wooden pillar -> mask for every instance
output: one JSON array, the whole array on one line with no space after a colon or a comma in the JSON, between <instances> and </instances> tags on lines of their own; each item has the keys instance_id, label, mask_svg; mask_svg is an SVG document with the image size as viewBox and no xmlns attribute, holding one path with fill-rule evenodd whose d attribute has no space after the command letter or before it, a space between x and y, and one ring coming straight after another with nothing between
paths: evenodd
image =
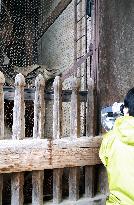
<instances>
[{"instance_id":1,"label":"wooden pillar","mask_svg":"<svg viewBox=\"0 0 134 205\"><path fill-rule=\"evenodd\" d=\"M90 77L89 81L88 90L87 107L87 136L91 138L95 135L95 127L94 110L94 83L92 79ZM88 197L93 197L94 195L94 185L95 181L94 170L94 166L85 166L85 196Z\"/></svg>"},{"instance_id":2,"label":"wooden pillar","mask_svg":"<svg viewBox=\"0 0 134 205\"><path fill-rule=\"evenodd\" d=\"M88 88L87 103L87 121L86 119L87 123L87 131L86 135L91 138L91 137L95 136L95 124L94 117L95 119L94 112L95 114L94 107L94 96L95 98L94 93L94 83L92 78L90 78L88 84Z\"/></svg>"},{"instance_id":3,"label":"wooden pillar","mask_svg":"<svg viewBox=\"0 0 134 205\"><path fill-rule=\"evenodd\" d=\"M57 139L61 138L62 132L62 126L61 122L62 118L62 85L61 80L59 76L56 76L53 84L54 92L54 98L53 113L53 139Z\"/></svg>"},{"instance_id":4,"label":"wooden pillar","mask_svg":"<svg viewBox=\"0 0 134 205\"><path fill-rule=\"evenodd\" d=\"M76 139L79 137L80 137L80 107L79 92L80 84L77 79L78 78L74 78L72 81L72 87L71 104L71 108L70 125L70 136L71 140ZM75 168L70 168L69 173L69 198L71 201L75 201L79 199L79 187L80 171L79 167L73 167Z\"/></svg>"},{"instance_id":5,"label":"wooden pillar","mask_svg":"<svg viewBox=\"0 0 134 205\"><path fill-rule=\"evenodd\" d=\"M3 87L4 82L5 84L5 79L3 74L4 73L0 72L0 140L4 139L4 98ZM0 205L2 205L2 198L3 182L3 176L4 175L0 174Z\"/></svg>"},{"instance_id":6,"label":"wooden pillar","mask_svg":"<svg viewBox=\"0 0 134 205\"><path fill-rule=\"evenodd\" d=\"M80 84L78 80L76 79L78 78L74 78L72 81L72 88L71 103L71 108L70 123L70 136L72 139L76 139L76 138L80 137L80 105L79 92Z\"/></svg>"},{"instance_id":7,"label":"wooden pillar","mask_svg":"<svg viewBox=\"0 0 134 205\"><path fill-rule=\"evenodd\" d=\"M62 87L61 80L59 76L56 76L53 84L54 90L54 97L53 114L53 139L57 139L61 138L62 134L62 126L61 122L62 118ZM54 169L53 172L53 203L57 204L61 202L62 200L62 181L63 169Z\"/></svg>"},{"instance_id":8,"label":"wooden pillar","mask_svg":"<svg viewBox=\"0 0 134 205\"><path fill-rule=\"evenodd\" d=\"M45 105L44 94L45 82L43 76L39 74L37 78L36 77L35 85L36 89L35 93L34 110L34 123L33 134L33 138L40 138L38 139L44 138L44 128L45 110ZM33 171L32 176L32 205L43 205L43 189L44 171Z\"/></svg>"},{"instance_id":9,"label":"wooden pillar","mask_svg":"<svg viewBox=\"0 0 134 205\"><path fill-rule=\"evenodd\" d=\"M25 136L25 118L24 120L25 113L24 94L24 90L25 80L22 74L18 74L15 79L15 95L14 99L13 118L13 126L12 128L13 132L12 139L23 139ZM11 205L23 205L24 200L23 193L24 175L23 173L13 173L11 177Z\"/></svg>"}]
</instances>

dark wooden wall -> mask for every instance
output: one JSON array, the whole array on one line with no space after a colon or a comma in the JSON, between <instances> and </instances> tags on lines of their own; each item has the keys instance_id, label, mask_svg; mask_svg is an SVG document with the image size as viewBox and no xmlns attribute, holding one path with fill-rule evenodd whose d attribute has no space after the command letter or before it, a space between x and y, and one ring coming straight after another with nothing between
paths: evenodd
<instances>
[{"instance_id":1,"label":"dark wooden wall","mask_svg":"<svg viewBox=\"0 0 134 205\"><path fill-rule=\"evenodd\" d=\"M99 55L99 73L98 71L99 78L100 100L102 106L113 103L113 102L123 100L123 98L128 89L132 88L134 85L134 0L100 0L100 26L99 30L100 34Z\"/></svg>"}]
</instances>

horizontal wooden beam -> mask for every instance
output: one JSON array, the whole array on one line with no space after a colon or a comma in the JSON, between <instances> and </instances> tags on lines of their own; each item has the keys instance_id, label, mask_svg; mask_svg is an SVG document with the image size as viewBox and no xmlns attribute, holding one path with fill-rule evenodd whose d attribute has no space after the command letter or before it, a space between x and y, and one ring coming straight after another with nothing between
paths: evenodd
<instances>
[{"instance_id":1,"label":"horizontal wooden beam","mask_svg":"<svg viewBox=\"0 0 134 205\"><path fill-rule=\"evenodd\" d=\"M0 140L0 173L4 173L19 172L26 171L39 170L59 168L70 167L90 165L100 164L100 161L98 153L101 142L101 137L95 137L91 139L88 137L83 137L73 141L68 138L58 139L60 140L37 139L12 140Z\"/></svg>"},{"instance_id":2,"label":"horizontal wooden beam","mask_svg":"<svg viewBox=\"0 0 134 205\"><path fill-rule=\"evenodd\" d=\"M5 86L3 87L4 93L4 99L7 100L14 100L15 88L9 86ZM35 88L25 88L24 91L24 96L25 100L34 100L35 98ZM71 90L62 90L62 101L65 102L69 102L71 100L71 96L72 92ZM51 101L49 100L54 100L54 92L52 91L44 91L45 93L45 100ZM89 92L85 91L80 91L79 93L80 97L80 101L82 102L86 102L87 100L87 93Z\"/></svg>"}]
</instances>

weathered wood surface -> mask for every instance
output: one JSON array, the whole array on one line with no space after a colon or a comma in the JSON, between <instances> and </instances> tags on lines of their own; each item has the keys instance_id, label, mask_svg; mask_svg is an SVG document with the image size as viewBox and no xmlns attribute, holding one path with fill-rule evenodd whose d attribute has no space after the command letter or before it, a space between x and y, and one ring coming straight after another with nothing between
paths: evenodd
<instances>
[{"instance_id":1,"label":"weathered wood surface","mask_svg":"<svg viewBox=\"0 0 134 205\"><path fill-rule=\"evenodd\" d=\"M80 88L80 83L77 78L74 78L72 81L72 87L71 104L70 122L70 139L76 139L80 137L80 102L78 93ZM69 169L69 199L73 201L75 201L79 199L79 181L80 173L79 175L80 170L79 167L74 167ZM75 157L77 156L74 154L80 154L78 150L76 148L76 153L73 153L74 150L71 150ZM70 162L70 159L67 159L68 163ZM67 156L71 155L69 154L71 153L67 153ZM64 155L61 150L61 155L62 153L64 157ZM78 160L76 159L75 159L76 161ZM73 158L72 160L74 161ZM60 160L59 163L60 165ZM78 166L80 165L75 165ZM71 167L70 165L69 167Z\"/></svg>"},{"instance_id":2,"label":"weathered wood surface","mask_svg":"<svg viewBox=\"0 0 134 205\"><path fill-rule=\"evenodd\" d=\"M45 114L45 103L44 96L45 82L43 76L39 74L36 79L35 82L36 91L35 92L34 109L34 123L33 134L33 138L40 139L44 138L44 132ZM32 174L32 205L43 205L43 185L44 175L44 171L40 171L40 168L39 166L38 168L39 170L37 171L33 171Z\"/></svg>"},{"instance_id":3,"label":"weathered wood surface","mask_svg":"<svg viewBox=\"0 0 134 205\"><path fill-rule=\"evenodd\" d=\"M78 93L80 88L80 82L76 79L78 78L74 78L72 81L72 88L71 103L71 107L70 122L70 137L72 138L76 138L80 137L80 102Z\"/></svg>"},{"instance_id":4,"label":"weathered wood surface","mask_svg":"<svg viewBox=\"0 0 134 205\"><path fill-rule=\"evenodd\" d=\"M4 96L3 89L3 85L5 81L5 80L4 76L2 72L0 72L0 139L4 139Z\"/></svg>"},{"instance_id":5,"label":"weathered wood surface","mask_svg":"<svg viewBox=\"0 0 134 205\"><path fill-rule=\"evenodd\" d=\"M21 74L17 74L15 80L15 88L16 86L15 93L14 101L13 116L13 125L12 130L13 132L12 139L17 140L24 139L25 135L25 117L24 119L25 113L24 94L24 90L25 80L24 76ZM23 191L24 177L24 173L20 172L22 173L12 173L11 178L11 205L23 205L24 200Z\"/></svg>"},{"instance_id":6,"label":"weathered wood surface","mask_svg":"<svg viewBox=\"0 0 134 205\"><path fill-rule=\"evenodd\" d=\"M62 181L63 169L59 169L59 168L57 169L53 169L53 203L56 204L60 203L62 200Z\"/></svg>"},{"instance_id":7,"label":"weathered wood surface","mask_svg":"<svg viewBox=\"0 0 134 205\"><path fill-rule=\"evenodd\" d=\"M79 198L79 190L80 174L80 168L78 167L72 167L74 168L70 168L69 171L69 200L72 201L77 201Z\"/></svg>"},{"instance_id":8,"label":"weathered wood surface","mask_svg":"<svg viewBox=\"0 0 134 205\"><path fill-rule=\"evenodd\" d=\"M3 89L3 85L5 81L5 80L4 76L2 72L0 72L0 140L4 139L4 96ZM2 198L3 182L3 176L1 173L0 178L0 205L2 205Z\"/></svg>"},{"instance_id":9,"label":"weathered wood surface","mask_svg":"<svg viewBox=\"0 0 134 205\"><path fill-rule=\"evenodd\" d=\"M32 174L32 205L43 205L43 185L44 175L44 171L33 171Z\"/></svg>"},{"instance_id":10,"label":"weathered wood surface","mask_svg":"<svg viewBox=\"0 0 134 205\"><path fill-rule=\"evenodd\" d=\"M87 105L87 113L86 117L87 117L86 121L87 125L87 136L89 136L91 138L95 136L96 127L96 123L97 123L95 119L95 100L94 83L92 78L90 78L88 83L88 88ZM85 196L88 197L93 197L94 195L94 191L95 177L95 173L94 175L95 170L94 166L85 166Z\"/></svg>"},{"instance_id":11,"label":"weathered wood surface","mask_svg":"<svg viewBox=\"0 0 134 205\"><path fill-rule=\"evenodd\" d=\"M59 168L70 167L78 166L93 165L101 163L98 153L102 138L100 137L95 137L91 139L87 137L83 137L76 140L69 140L69 138L64 138L57 140L37 139L14 140L0 140L0 173L7 173L14 172L27 171L38 170L40 166L40 170L49 169Z\"/></svg>"},{"instance_id":12,"label":"weathered wood surface","mask_svg":"<svg viewBox=\"0 0 134 205\"><path fill-rule=\"evenodd\" d=\"M53 85L54 91L54 96L53 113L53 139L60 139L62 135L62 85L61 80L59 76L57 76L54 81ZM53 202L56 204L60 203L62 200L62 179L63 169L54 169L53 172Z\"/></svg>"},{"instance_id":13,"label":"weathered wood surface","mask_svg":"<svg viewBox=\"0 0 134 205\"><path fill-rule=\"evenodd\" d=\"M36 79L35 84L36 89L35 93L34 108L34 123L33 134L33 138L44 138L44 131L45 115L45 105L44 94L45 82L43 77L41 76L43 75L39 75Z\"/></svg>"},{"instance_id":14,"label":"weathered wood surface","mask_svg":"<svg viewBox=\"0 0 134 205\"><path fill-rule=\"evenodd\" d=\"M23 139L25 136L25 120L24 115L25 117L25 112L24 95L24 90L25 80L23 75L22 74L18 74L15 79L15 85L16 89L15 90L14 102L13 115L13 123L12 130L13 132L12 139Z\"/></svg>"},{"instance_id":15,"label":"weathered wood surface","mask_svg":"<svg viewBox=\"0 0 134 205\"><path fill-rule=\"evenodd\" d=\"M23 205L24 201L23 189L24 181L24 173L20 172L22 173L12 173L11 182L11 194L12 192L11 197L11 205Z\"/></svg>"},{"instance_id":16,"label":"weathered wood surface","mask_svg":"<svg viewBox=\"0 0 134 205\"><path fill-rule=\"evenodd\" d=\"M95 125L96 121L94 120L95 116L94 115L95 113L94 108L95 110L94 102L95 104L94 100L95 96L93 95L95 94L94 91L94 84L93 79L90 78L89 81L88 89L87 102L87 113L86 117L87 117L86 121L87 125L87 136L94 136L95 134Z\"/></svg>"},{"instance_id":17,"label":"weathered wood surface","mask_svg":"<svg viewBox=\"0 0 134 205\"><path fill-rule=\"evenodd\" d=\"M7 100L14 100L15 89L13 87L5 86L3 87L4 93L4 99ZM25 88L24 91L24 99L27 100L34 100L35 96L35 88ZM72 92L71 90L62 90L62 94L61 92L62 98L62 102L69 102L71 100L71 96ZM87 100L87 91L80 91L78 92L80 97L80 102L86 102ZM54 100L54 92L52 91L44 91L45 93L45 100Z\"/></svg>"},{"instance_id":18,"label":"weathered wood surface","mask_svg":"<svg viewBox=\"0 0 134 205\"><path fill-rule=\"evenodd\" d=\"M94 190L95 192L94 188L95 184L94 178L95 180L95 173L94 166L85 166L85 197L91 197L91 199L94 195Z\"/></svg>"},{"instance_id":19,"label":"weathered wood surface","mask_svg":"<svg viewBox=\"0 0 134 205\"><path fill-rule=\"evenodd\" d=\"M54 97L53 112L53 139L61 138L62 132L62 94L61 96L62 92L62 86L61 81L59 76L57 76L54 81L53 85L54 91Z\"/></svg>"}]
</instances>

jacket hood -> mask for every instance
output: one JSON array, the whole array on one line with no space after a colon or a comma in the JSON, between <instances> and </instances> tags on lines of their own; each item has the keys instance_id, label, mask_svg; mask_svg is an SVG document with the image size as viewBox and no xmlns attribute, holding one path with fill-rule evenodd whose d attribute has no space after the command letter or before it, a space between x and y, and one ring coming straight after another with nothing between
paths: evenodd
<instances>
[{"instance_id":1,"label":"jacket hood","mask_svg":"<svg viewBox=\"0 0 134 205\"><path fill-rule=\"evenodd\" d=\"M123 143L131 145L134 145L134 117L130 116L122 116L124 117L117 118L117 120L115 122L113 130L115 133Z\"/></svg>"}]
</instances>

